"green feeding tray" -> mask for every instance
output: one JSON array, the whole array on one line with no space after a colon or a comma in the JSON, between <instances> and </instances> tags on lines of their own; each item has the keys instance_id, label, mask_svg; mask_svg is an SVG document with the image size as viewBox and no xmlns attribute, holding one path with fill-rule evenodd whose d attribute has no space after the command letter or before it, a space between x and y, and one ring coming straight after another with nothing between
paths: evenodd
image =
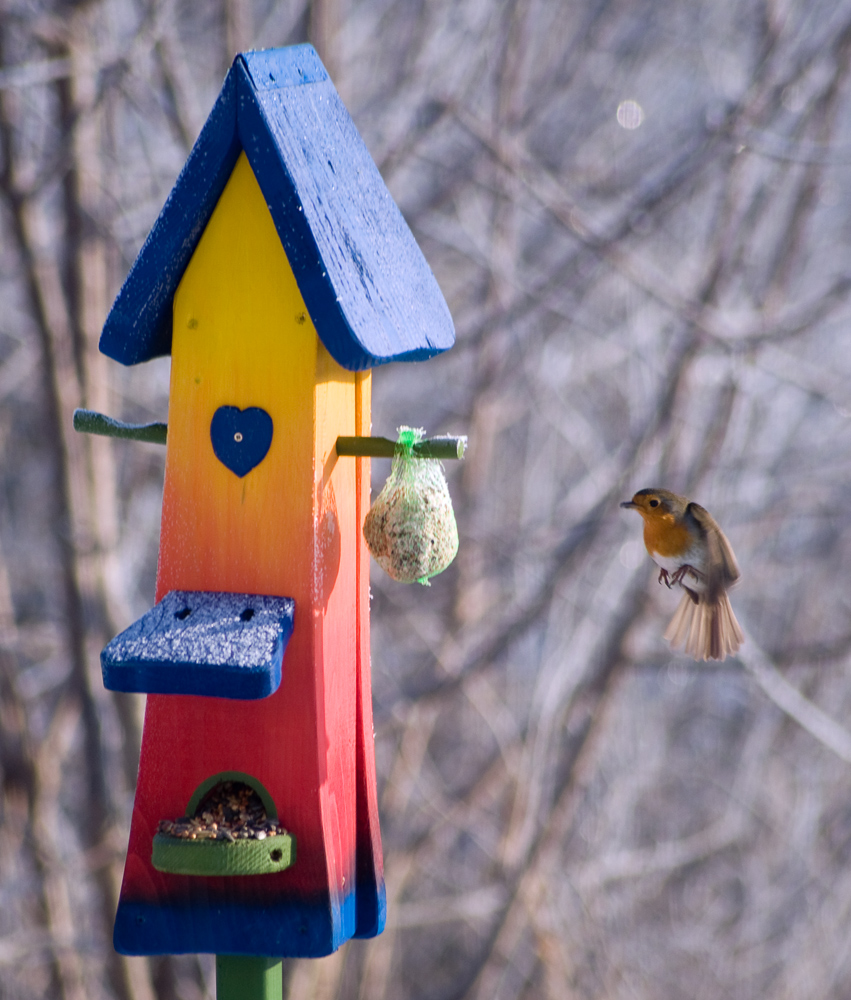
<instances>
[{"instance_id":1,"label":"green feeding tray","mask_svg":"<svg viewBox=\"0 0 851 1000\"><path fill-rule=\"evenodd\" d=\"M152 863L154 868L164 873L199 876L230 876L271 874L285 870L295 862L295 839L288 833L277 834L261 839L238 839L233 841L206 839L194 840L174 837L158 832L153 839Z\"/></svg>"}]
</instances>

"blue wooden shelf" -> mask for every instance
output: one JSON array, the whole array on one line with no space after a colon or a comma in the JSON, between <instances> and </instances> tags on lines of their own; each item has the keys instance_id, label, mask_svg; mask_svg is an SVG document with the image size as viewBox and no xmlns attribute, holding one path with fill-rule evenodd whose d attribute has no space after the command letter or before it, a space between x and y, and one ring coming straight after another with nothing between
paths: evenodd
<instances>
[{"instance_id":1,"label":"blue wooden shelf","mask_svg":"<svg viewBox=\"0 0 851 1000\"><path fill-rule=\"evenodd\" d=\"M246 700L263 698L277 690L281 681L283 656L293 628L294 601L289 598L225 593L172 591L148 612L106 646L100 657L105 688L117 691L164 694L198 695Z\"/></svg>"}]
</instances>

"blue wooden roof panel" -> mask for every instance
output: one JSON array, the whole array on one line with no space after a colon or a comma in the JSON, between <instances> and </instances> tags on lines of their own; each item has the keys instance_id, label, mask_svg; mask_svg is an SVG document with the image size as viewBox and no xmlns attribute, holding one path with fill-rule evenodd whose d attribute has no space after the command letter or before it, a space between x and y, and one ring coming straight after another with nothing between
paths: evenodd
<instances>
[{"instance_id":1,"label":"blue wooden roof panel","mask_svg":"<svg viewBox=\"0 0 851 1000\"><path fill-rule=\"evenodd\" d=\"M241 151L236 128L236 75L231 69L226 78L219 96L160 214L147 238L108 315L100 338L100 349L106 355L127 365L170 354L172 331L172 301L178 285Z\"/></svg>"},{"instance_id":2,"label":"blue wooden roof panel","mask_svg":"<svg viewBox=\"0 0 851 1000\"><path fill-rule=\"evenodd\" d=\"M240 63L249 75L253 88L259 91L279 89L283 87L291 87L328 80L328 74L315 49L309 44L272 49L251 51L240 54L235 61Z\"/></svg>"},{"instance_id":3,"label":"blue wooden roof panel","mask_svg":"<svg viewBox=\"0 0 851 1000\"><path fill-rule=\"evenodd\" d=\"M267 155L279 154L298 191L300 210L293 225L311 236L297 241L317 247L318 261L297 278L317 328L324 323L340 337L356 340L372 364L404 357L411 360L425 359L451 346L454 339L451 317L434 279L408 227L331 82L308 87L247 94L265 120L266 129L250 129L250 135L258 135ZM289 221L278 199L270 199L270 209L286 249ZM347 327L337 331L329 313L337 311ZM344 347L325 342L332 354ZM273 174L261 165L260 176ZM246 118L240 112L240 129Z\"/></svg>"},{"instance_id":4,"label":"blue wooden roof panel","mask_svg":"<svg viewBox=\"0 0 851 1000\"><path fill-rule=\"evenodd\" d=\"M128 365L171 352L171 299L240 152L244 147L320 338L341 366L356 370L395 360L421 360L453 346L455 333L449 311L431 271L315 51L307 45L237 56L214 108L170 196L109 314L101 339L101 350Z\"/></svg>"}]
</instances>

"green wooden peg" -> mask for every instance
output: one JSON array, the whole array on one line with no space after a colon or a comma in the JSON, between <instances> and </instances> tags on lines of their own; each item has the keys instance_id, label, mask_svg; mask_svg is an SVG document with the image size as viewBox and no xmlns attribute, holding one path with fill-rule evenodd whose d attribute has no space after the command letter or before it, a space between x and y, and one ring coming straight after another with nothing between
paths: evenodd
<instances>
[{"instance_id":1,"label":"green wooden peg","mask_svg":"<svg viewBox=\"0 0 851 1000\"><path fill-rule=\"evenodd\" d=\"M336 448L337 456L372 457L380 457L393 458L397 448L397 442L381 437L362 436L354 437L341 437L337 437ZM412 453L414 457L445 460L463 458L467 443L467 436L453 437L446 436L424 440L412 445Z\"/></svg>"},{"instance_id":2,"label":"green wooden peg","mask_svg":"<svg viewBox=\"0 0 851 1000\"><path fill-rule=\"evenodd\" d=\"M77 408L72 416L75 431L119 438L136 440L165 445L167 437L167 424L160 422L145 424L131 424L122 422L95 411Z\"/></svg>"},{"instance_id":3,"label":"green wooden peg","mask_svg":"<svg viewBox=\"0 0 851 1000\"><path fill-rule=\"evenodd\" d=\"M282 959L253 956L217 955L216 960L216 1000L283 1000Z\"/></svg>"},{"instance_id":4,"label":"green wooden peg","mask_svg":"<svg viewBox=\"0 0 851 1000\"><path fill-rule=\"evenodd\" d=\"M167 424L160 422L145 424L133 424L122 422L95 411L79 408L73 412L73 428L80 432L155 443L165 445L167 438ZM393 457L398 443L384 437L364 436L339 436L336 443L337 456L354 457ZM467 444L467 436L449 436L423 440L413 445L412 452L415 457L444 460L463 459Z\"/></svg>"}]
</instances>

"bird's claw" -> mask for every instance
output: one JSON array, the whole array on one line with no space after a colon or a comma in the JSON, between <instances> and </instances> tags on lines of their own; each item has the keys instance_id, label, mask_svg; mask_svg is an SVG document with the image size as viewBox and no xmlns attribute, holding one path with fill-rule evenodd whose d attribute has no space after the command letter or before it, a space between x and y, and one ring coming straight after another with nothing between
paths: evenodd
<instances>
[{"instance_id":1,"label":"bird's claw","mask_svg":"<svg viewBox=\"0 0 851 1000\"><path fill-rule=\"evenodd\" d=\"M671 578L673 583L682 585L682 581L687 574L692 576L696 581L702 579L702 574L689 564L683 564L674 572Z\"/></svg>"},{"instance_id":2,"label":"bird's claw","mask_svg":"<svg viewBox=\"0 0 851 1000\"><path fill-rule=\"evenodd\" d=\"M659 574L658 579L658 583L662 584L663 583L670 589L672 588L672 584L669 579L668 571L664 568L661 568Z\"/></svg>"}]
</instances>

